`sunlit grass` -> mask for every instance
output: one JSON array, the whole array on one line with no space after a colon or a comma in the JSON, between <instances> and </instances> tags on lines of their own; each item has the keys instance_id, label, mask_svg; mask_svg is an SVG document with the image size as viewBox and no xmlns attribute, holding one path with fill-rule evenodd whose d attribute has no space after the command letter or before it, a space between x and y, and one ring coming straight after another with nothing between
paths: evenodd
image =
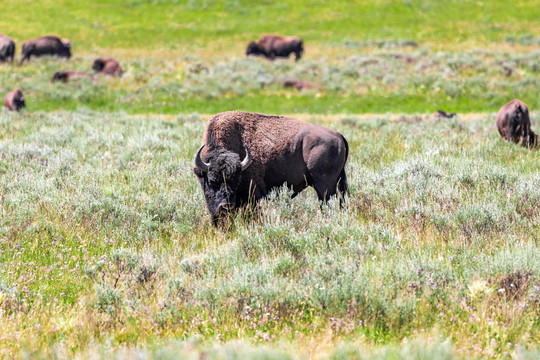
<instances>
[{"instance_id":1,"label":"sunlit grass","mask_svg":"<svg viewBox=\"0 0 540 360\"><path fill-rule=\"evenodd\" d=\"M320 353L337 358L360 352L374 356L384 348L403 357L422 356L418 352L442 351L449 356L497 356L532 349L539 339L538 224L540 203L538 150L528 150L500 141L493 127L493 115L476 115L467 119L439 120L421 116L304 116L300 118L337 129L347 137L351 149L347 169L351 191L347 206L342 210L332 201L322 212L311 189L291 201L285 190L261 202L259 215L239 213L227 229L212 228L199 186L191 172L193 155L198 147L207 115L187 114L176 117L142 117L84 111L53 114L2 114L0 120L4 136L0 143L1 250L0 291L0 326L4 330L0 347L4 354L55 354L62 357L104 351L138 351L155 356L164 351L227 351L212 343L268 344L267 350L241 347L233 351L264 351L270 356L278 348L292 355L298 346L304 359ZM203 345L175 345L174 339L185 340L199 338ZM413 348L392 345L415 338Z\"/></svg>"}]
</instances>

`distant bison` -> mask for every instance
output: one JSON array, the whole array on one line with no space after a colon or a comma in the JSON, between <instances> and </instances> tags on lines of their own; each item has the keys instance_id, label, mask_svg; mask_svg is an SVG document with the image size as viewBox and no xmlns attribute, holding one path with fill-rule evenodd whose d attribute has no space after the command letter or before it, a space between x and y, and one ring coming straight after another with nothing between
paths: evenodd
<instances>
[{"instance_id":1,"label":"distant bison","mask_svg":"<svg viewBox=\"0 0 540 360\"><path fill-rule=\"evenodd\" d=\"M450 119L455 117L458 115L455 113L448 113L442 110L437 110L431 115L437 118L446 118Z\"/></svg>"},{"instance_id":2,"label":"distant bison","mask_svg":"<svg viewBox=\"0 0 540 360\"><path fill-rule=\"evenodd\" d=\"M211 215L213 224L216 225L222 215L265 197L272 190L286 184L293 192L293 197L308 186L313 186L320 201L324 202L338 193L341 201L348 187L345 166L349 150L347 141L340 133L320 126L285 117L238 111L219 113L208 121L203 138L203 144L196 153L194 171L202 187L208 209Z\"/></svg>"},{"instance_id":3,"label":"distant bison","mask_svg":"<svg viewBox=\"0 0 540 360\"><path fill-rule=\"evenodd\" d=\"M531 129L531 122L529 117L529 113L527 105L518 99L514 99L503 106L496 115L496 125L501 137L508 141L515 143L520 143L524 146L529 147L535 146L538 142L538 137Z\"/></svg>"},{"instance_id":4,"label":"distant bison","mask_svg":"<svg viewBox=\"0 0 540 360\"><path fill-rule=\"evenodd\" d=\"M273 60L276 57L289 57L290 53L295 53L295 59L298 61L301 57L304 50L303 47L303 41L298 37L283 37L275 35L263 35L257 42L253 41L250 42L246 50L246 56L253 55L262 55L269 59Z\"/></svg>"},{"instance_id":5,"label":"distant bison","mask_svg":"<svg viewBox=\"0 0 540 360\"><path fill-rule=\"evenodd\" d=\"M311 89L317 87L313 84L302 80L287 80L282 83L283 87L291 87L299 91L305 89Z\"/></svg>"},{"instance_id":6,"label":"distant bison","mask_svg":"<svg viewBox=\"0 0 540 360\"><path fill-rule=\"evenodd\" d=\"M30 60L31 56L37 57L47 55L53 55L69 59L71 56L71 49L72 45L70 41L66 39L61 39L55 36L50 35L27 41L22 46L22 53L21 65L26 60Z\"/></svg>"},{"instance_id":7,"label":"distant bison","mask_svg":"<svg viewBox=\"0 0 540 360\"><path fill-rule=\"evenodd\" d=\"M118 61L112 58L105 59L103 58L97 58L92 65L92 69L97 72L102 73L106 75L115 76L121 77L123 75L123 71Z\"/></svg>"},{"instance_id":8,"label":"distant bison","mask_svg":"<svg viewBox=\"0 0 540 360\"><path fill-rule=\"evenodd\" d=\"M13 62L15 54L15 50L16 46L14 41L10 38L5 35L1 34L0 35L0 62L7 62L9 59L12 63Z\"/></svg>"},{"instance_id":9,"label":"distant bison","mask_svg":"<svg viewBox=\"0 0 540 360\"><path fill-rule=\"evenodd\" d=\"M56 71L51 79L51 83L52 82L60 81L66 83L73 80L84 78L92 78L92 76L87 73L70 70L66 70L68 71Z\"/></svg>"},{"instance_id":10,"label":"distant bison","mask_svg":"<svg viewBox=\"0 0 540 360\"><path fill-rule=\"evenodd\" d=\"M11 111L18 111L23 108L25 107L25 98L20 88L15 90L6 94L6 95L4 99L4 107Z\"/></svg>"}]
</instances>

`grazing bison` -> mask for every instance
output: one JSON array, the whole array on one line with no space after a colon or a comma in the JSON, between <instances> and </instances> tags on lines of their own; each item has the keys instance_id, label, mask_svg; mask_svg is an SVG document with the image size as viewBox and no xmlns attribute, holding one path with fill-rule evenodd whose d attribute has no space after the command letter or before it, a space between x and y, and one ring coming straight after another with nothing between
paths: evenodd
<instances>
[{"instance_id":1,"label":"grazing bison","mask_svg":"<svg viewBox=\"0 0 540 360\"><path fill-rule=\"evenodd\" d=\"M513 99L502 107L497 114L496 119L497 128L501 137L508 141L515 143L521 142L522 146L531 147L536 145L538 141L538 137L531 129L531 124L527 105L518 99Z\"/></svg>"},{"instance_id":2,"label":"grazing bison","mask_svg":"<svg viewBox=\"0 0 540 360\"><path fill-rule=\"evenodd\" d=\"M253 41L250 42L246 50L246 56L253 55L262 55L269 59L273 60L277 57L289 57L290 53L295 53L295 60L297 61L300 59L303 52L303 41L297 37L283 37L275 35L263 35L257 42Z\"/></svg>"},{"instance_id":3,"label":"grazing bison","mask_svg":"<svg viewBox=\"0 0 540 360\"><path fill-rule=\"evenodd\" d=\"M283 87L288 88L286 87L291 87L298 91L305 89L311 89L316 87L315 85L309 82L304 81L300 80L287 80L282 83Z\"/></svg>"},{"instance_id":4,"label":"grazing bison","mask_svg":"<svg viewBox=\"0 0 540 360\"><path fill-rule=\"evenodd\" d=\"M19 111L20 109L25 107L25 98L20 88L13 91L8 93L7 93L4 99L4 107L11 111Z\"/></svg>"},{"instance_id":5,"label":"grazing bison","mask_svg":"<svg viewBox=\"0 0 540 360\"><path fill-rule=\"evenodd\" d=\"M92 68L94 71L102 73L106 75L112 76L116 76L120 77L123 75L123 71L118 61L112 58L106 59L102 58L98 58L92 63Z\"/></svg>"},{"instance_id":6,"label":"grazing bison","mask_svg":"<svg viewBox=\"0 0 540 360\"><path fill-rule=\"evenodd\" d=\"M293 189L293 197L308 186L313 186L320 201L324 202L338 193L341 201L348 187L346 174L344 169L348 154L348 143L340 133L320 126L285 117L238 111L219 113L208 121L203 138L203 144L196 153L194 171L202 187L208 209L211 215L213 224L217 224L221 216L238 208L257 201L273 190L285 184Z\"/></svg>"},{"instance_id":7,"label":"grazing bison","mask_svg":"<svg viewBox=\"0 0 540 360\"><path fill-rule=\"evenodd\" d=\"M72 45L70 41L66 39L61 39L55 36L50 35L27 41L22 46L22 54L21 65L26 60L30 60L31 55L37 57L47 55L55 55L59 57L64 57L68 59L71 57L71 49Z\"/></svg>"},{"instance_id":8,"label":"grazing bison","mask_svg":"<svg viewBox=\"0 0 540 360\"><path fill-rule=\"evenodd\" d=\"M14 41L10 38L5 35L1 34L0 35L0 62L5 62L9 60L13 62L15 54L15 50L16 46Z\"/></svg>"},{"instance_id":9,"label":"grazing bison","mask_svg":"<svg viewBox=\"0 0 540 360\"><path fill-rule=\"evenodd\" d=\"M437 118L446 118L450 119L455 117L458 115L455 113L448 113L442 110L437 110L431 115Z\"/></svg>"},{"instance_id":10,"label":"grazing bison","mask_svg":"<svg viewBox=\"0 0 540 360\"><path fill-rule=\"evenodd\" d=\"M52 83L58 81L60 81L66 83L70 81L79 79L84 78L92 78L92 76L87 73L70 70L66 70L68 71L56 71L50 81Z\"/></svg>"}]
</instances>

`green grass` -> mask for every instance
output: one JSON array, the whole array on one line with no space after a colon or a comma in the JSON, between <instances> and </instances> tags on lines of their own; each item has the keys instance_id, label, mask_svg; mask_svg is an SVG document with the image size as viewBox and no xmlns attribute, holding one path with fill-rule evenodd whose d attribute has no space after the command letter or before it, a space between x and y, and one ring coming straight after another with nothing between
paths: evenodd
<instances>
[{"instance_id":1,"label":"green grass","mask_svg":"<svg viewBox=\"0 0 540 360\"><path fill-rule=\"evenodd\" d=\"M24 12L16 2L3 3L0 26L17 41L19 53L23 41L45 34L53 33L72 39L74 57L71 61L35 60L22 67L1 66L0 87L7 91L20 86L26 94L30 109L48 111L88 108L95 110L174 114L187 112L212 113L234 109L274 113L407 113L430 112L441 107L460 112L494 111L513 97L523 98L533 109L540 106L536 80L540 67L534 50L540 43L537 23L539 3L533 0L514 2L511 7L504 1L473 2L469 1L349 1L337 2L290 1L273 3L265 1L132 1L96 1L89 4L76 1L33 1L25 3ZM295 34L305 39L305 58L297 64L287 61L243 61L246 44L263 33ZM123 80L98 80L94 86L77 84L51 86L48 81L56 70L71 69L89 72L92 59L98 55L119 57L127 73ZM319 86L319 90L300 94L280 88L284 75L308 80ZM411 64L394 57L404 55L413 57ZM505 67L514 70L509 78L505 78ZM411 40L419 44L419 49L409 47ZM375 65L369 62L370 57L379 61Z\"/></svg>"},{"instance_id":2,"label":"green grass","mask_svg":"<svg viewBox=\"0 0 540 360\"><path fill-rule=\"evenodd\" d=\"M0 327L4 330L0 350L3 354L72 357L106 352L128 357L136 351L152 356L177 352L239 355L262 352L271 357L277 351L301 358L359 356L418 357L439 351L451 358L470 355L500 357L533 350L538 343L540 306L538 228L540 202L538 150L527 150L499 140L493 128L493 114L445 121L419 117L302 116L307 120L337 129L348 139L351 154L347 166L351 195L343 211L333 202L321 212L312 189L289 201L286 189L262 202L260 216L238 215L228 230L212 228L199 185L191 172L193 155L198 147L206 116L182 115L172 119L79 111L54 114L2 114L0 123L4 131L0 141L0 192L2 216L0 226ZM414 342L409 346L399 345L406 338Z\"/></svg>"},{"instance_id":3,"label":"green grass","mask_svg":"<svg viewBox=\"0 0 540 360\"><path fill-rule=\"evenodd\" d=\"M0 28L17 41L19 56L22 41L52 32L72 40L74 57L68 61L51 58L32 59L27 65L0 65L1 94L20 86L26 95L27 109L18 114L0 113L0 357L61 358L193 358L312 359L538 358L540 349L540 200L539 149L529 150L500 141L494 126L495 112L508 100L518 97L530 106L534 131L539 125L539 1L467 1L242 1L48 1L3 2ZM351 145L347 168L351 194L344 210L332 201L322 212L311 188L291 201L285 188L260 203L260 214L238 213L223 230L211 226L200 188L192 172L194 154L200 143L205 123L211 114L234 109L290 115L339 130ZM246 43L264 33L299 35L305 40L306 52L302 61L244 58ZM87 71L97 55L118 57L126 73L122 79L99 77L66 84L50 84L53 72L64 69ZM290 77L312 82L317 87L298 92L280 87ZM461 114L457 119L435 119L428 116L437 108Z\"/></svg>"},{"instance_id":4,"label":"green grass","mask_svg":"<svg viewBox=\"0 0 540 360\"><path fill-rule=\"evenodd\" d=\"M176 49L183 53L204 53L209 46L214 55L233 46L234 50L243 49L248 41L263 33L274 32L300 35L306 40L307 48L336 43L341 44L345 40L359 41L393 39L409 39L438 46L454 46L470 41L477 45L504 41L507 35L538 34L538 1L517 1L510 5L503 1L474 2L461 0L443 1L414 0L396 1L383 0L371 1L345 1L328 3L323 1L282 1L278 2L237 0L224 2L211 0L201 1L146 1L142 0L120 1L96 1L89 3L67 0L44 0L25 3L23 12L19 3L9 2L3 4L3 18L0 22L0 26L20 41L47 33L58 33L73 40L76 51L90 52L120 49L133 50L143 50Z\"/></svg>"}]
</instances>

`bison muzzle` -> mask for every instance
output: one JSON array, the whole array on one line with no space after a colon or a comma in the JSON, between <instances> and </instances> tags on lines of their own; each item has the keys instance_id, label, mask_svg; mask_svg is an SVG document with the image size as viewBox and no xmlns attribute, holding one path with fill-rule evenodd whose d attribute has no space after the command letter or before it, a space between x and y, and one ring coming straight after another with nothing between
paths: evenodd
<instances>
[{"instance_id":1,"label":"bison muzzle","mask_svg":"<svg viewBox=\"0 0 540 360\"><path fill-rule=\"evenodd\" d=\"M211 215L213 224L217 225L221 217L241 207L255 203L269 194L271 190L285 185L293 190L293 197L310 185L314 188L320 201L325 203L331 196L340 195L340 203L348 188L346 175L344 167L348 156L348 144L344 137L338 132L316 125L285 117L238 111L219 113L208 121L203 138L203 144L196 153L194 172L200 182L205 198L207 207Z\"/></svg>"}]
</instances>

